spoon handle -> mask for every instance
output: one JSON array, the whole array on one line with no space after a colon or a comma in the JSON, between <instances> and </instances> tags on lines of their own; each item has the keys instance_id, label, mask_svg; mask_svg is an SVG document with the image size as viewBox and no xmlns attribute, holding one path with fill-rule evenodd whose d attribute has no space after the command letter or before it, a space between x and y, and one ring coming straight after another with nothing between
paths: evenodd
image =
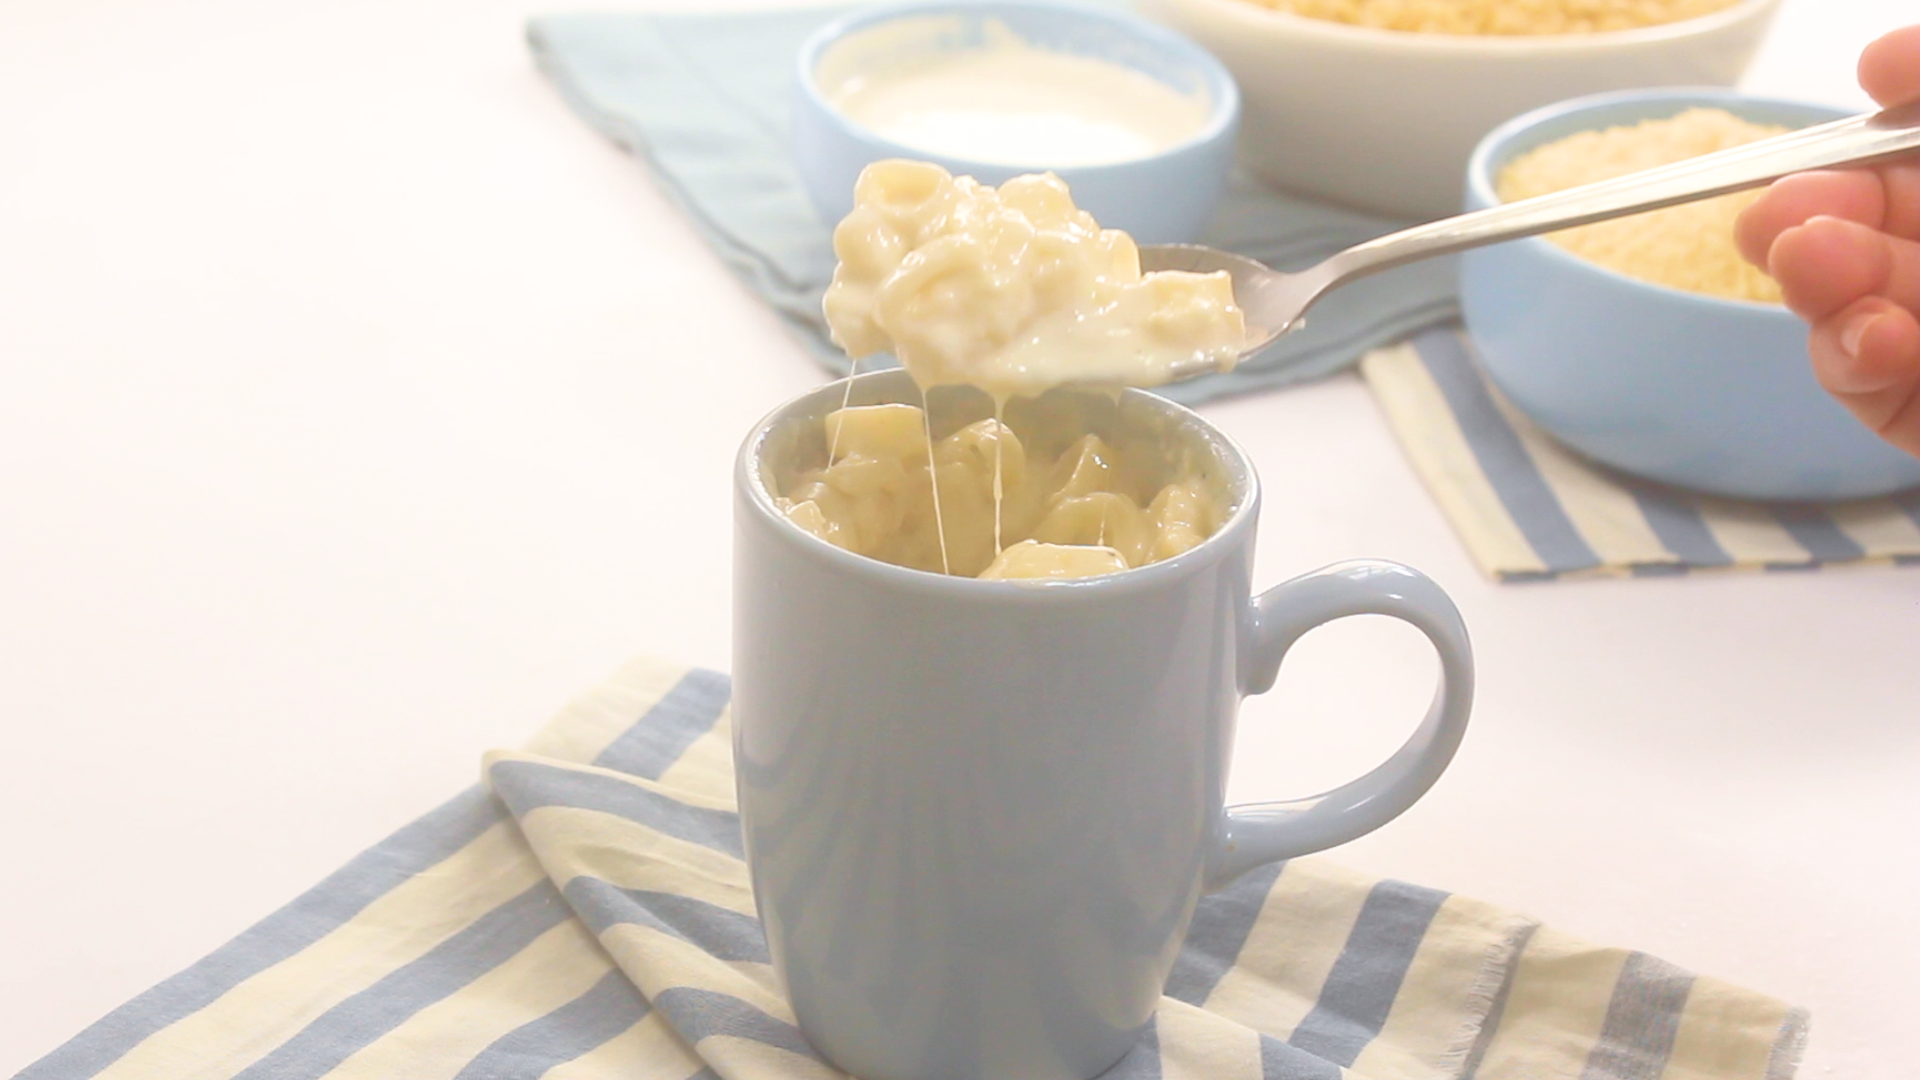
<instances>
[{"instance_id":1,"label":"spoon handle","mask_svg":"<svg viewBox=\"0 0 1920 1080\"><path fill-rule=\"evenodd\" d=\"M1327 260L1333 283L1429 257L1696 200L1761 185L1791 173L1822 168L1875 162L1920 148L1920 101L1907 105L1814 126L1661 167L1435 221L1381 237L1349 249Z\"/></svg>"}]
</instances>

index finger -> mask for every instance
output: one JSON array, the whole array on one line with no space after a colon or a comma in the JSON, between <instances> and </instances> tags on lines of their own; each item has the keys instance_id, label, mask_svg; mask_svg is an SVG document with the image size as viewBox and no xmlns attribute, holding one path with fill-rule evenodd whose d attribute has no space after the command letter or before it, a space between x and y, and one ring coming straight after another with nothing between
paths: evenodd
<instances>
[{"instance_id":1,"label":"index finger","mask_svg":"<svg viewBox=\"0 0 1920 1080\"><path fill-rule=\"evenodd\" d=\"M1753 264L1766 270L1772 244L1782 231L1802 225L1816 216L1835 217L1880 229L1886 217L1886 193L1879 177L1870 171L1818 171L1792 175L1775 182L1764 194L1741 213L1735 223L1735 241L1742 255Z\"/></svg>"},{"instance_id":2,"label":"index finger","mask_svg":"<svg viewBox=\"0 0 1920 1080\"><path fill-rule=\"evenodd\" d=\"M1885 108L1920 100L1920 24L1893 31L1872 42L1862 51L1856 74L1861 87Z\"/></svg>"}]
</instances>

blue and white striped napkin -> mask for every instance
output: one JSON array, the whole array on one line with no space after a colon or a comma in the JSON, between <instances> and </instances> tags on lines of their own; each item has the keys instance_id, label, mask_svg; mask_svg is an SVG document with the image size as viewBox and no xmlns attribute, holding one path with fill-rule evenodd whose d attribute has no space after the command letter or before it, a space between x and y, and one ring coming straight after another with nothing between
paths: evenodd
<instances>
[{"instance_id":1,"label":"blue and white striped napkin","mask_svg":"<svg viewBox=\"0 0 1920 1080\"><path fill-rule=\"evenodd\" d=\"M1700 569L1804 570L1829 565L1920 564L1920 489L1885 498L1826 504L1768 504L1713 498L1639 481L1595 464L1564 448L1511 406L1485 381L1472 358L1469 340L1454 326L1427 330L1405 344L1374 351L1362 360L1361 370L1408 456L1482 569L1501 581L1546 580L1566 576L1682 573Z\"/></svg>"},{"instance_id":2,"label":"blue and white striped napkin","mask_svg":"<svg viewBox=\"0 0 1920 1080\"><path fill-rule=\"evenodd\" d=\"M485 785L471 789L401 830L204 960L124 1005L21 1073L15 1080L535 1080L839 1080L801 1036L775 982L750 893L733 799L725 675L640 661L568 707L522 751L488 756ZM1782 1080L1793 1075L1808 1025L1804 1011L1633 951L1593 946L1477 900L1359 874L1313 858L1255 872L1202 901L1156 1016L1133 1051L1107 1075L1123 1080Z\"/></svg>"}]
</instances>

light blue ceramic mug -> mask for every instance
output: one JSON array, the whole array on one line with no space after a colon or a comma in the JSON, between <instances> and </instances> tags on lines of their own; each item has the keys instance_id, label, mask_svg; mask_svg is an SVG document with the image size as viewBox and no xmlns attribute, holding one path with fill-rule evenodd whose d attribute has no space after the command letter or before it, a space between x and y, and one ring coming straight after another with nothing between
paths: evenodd
<instances>
[{"instance_id":1,"label":"light blue ceramic mug","mask_svg":"<svg viewBox=\"0 0 1920 1080\"><path fill-rule=\"evenodd\" d=\"M739 802L756 900L776 966L804 1034L834 1063L866 1080L1084 1080L1121 1058L1151 1015L1199 896L1255 866L1332 846L1365 834L1406 810L1440 775L1465 733L1474 679L1470 645L1457 609L1433 581L1399 564L1366 560L1333 565L1253 596L1249 593L1259 486L1246 456L1222 434L1183 408L1142 391L1091 401L1091 427L1122 444L1135 432L1188 447L1233 508L1213 537L1174 559L1116 575L1041 585L944 577L885 564L838 549L796 527L775 509L771 487L795 455L819 454L821 417L840 405L845 384L833 384L782 406L749 434L736 467L734 726ZM1268 690L1289 647L1305 632L1332 619L1366 612L1396 616L1424 631L1441 658L1441 682L1428 715L1405 746L1373 772L1313 799L1223 807L1235 712L1242 696ZM903 372L861 375L851 391L855 404L920 400Z\"/></svg>"}]
</instances>

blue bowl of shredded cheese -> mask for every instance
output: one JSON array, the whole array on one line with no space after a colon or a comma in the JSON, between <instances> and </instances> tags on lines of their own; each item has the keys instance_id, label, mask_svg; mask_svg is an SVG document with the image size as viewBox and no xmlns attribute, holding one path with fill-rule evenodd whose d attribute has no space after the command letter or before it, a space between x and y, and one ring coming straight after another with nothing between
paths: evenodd
<instances>
[{"instance_id":1,"label":"blue bowl of shredded cheese","mask_svg":"<svg viewBox=\"0 0 1920 1080\"><path fill-rule=\"evenodd\" d=\"M1461 258L1462 312L1486 376L1516 409L1565 444L1598 462L1638 476L1710 494L1757 500L1827 501L1872 497L1920 485L1920 461L1878 439L1819 386L1810 368L1805 324L1778 302L1778 287L1740 259L1732 240L1732 220L1756 191L1471 251ZM1665 88L1587 96L1529 112L1492 131L1480 142L1468 165L1466 207L1472 210L1677 160L1846 115L1827 106L1755 97L1719 88Z\"/></svg>"}]
</instances>

